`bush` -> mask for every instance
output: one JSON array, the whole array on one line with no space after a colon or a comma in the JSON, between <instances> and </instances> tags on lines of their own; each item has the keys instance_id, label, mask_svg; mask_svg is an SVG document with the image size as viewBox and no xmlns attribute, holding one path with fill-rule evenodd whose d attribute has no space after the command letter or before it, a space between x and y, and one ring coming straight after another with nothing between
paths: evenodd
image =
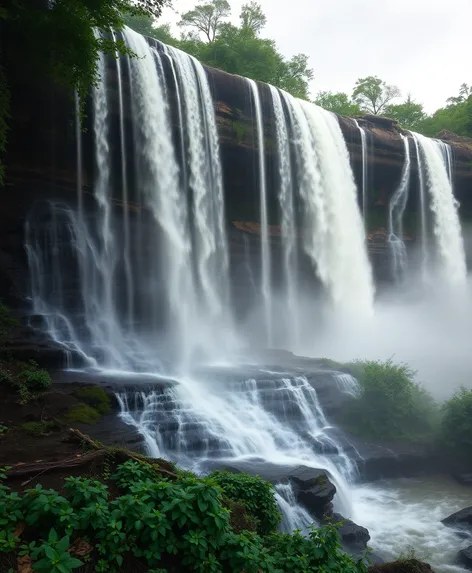
<instances>
[{"instance_id":1,"label":"bush","mask_svg":"<svg viewBox=\"0 0 472 573\"><path fill-rule=\"evenodd\" d=\"M16 382L20 385L24 385L30 392L38 392L46 390L51 386L51 379L49 374L45 369L40 369L35 361L30 361L24 364L24 368L16 375Z\"/></svg>"},{"instance_id":2,"label":"bush","mask_svg":"<svg viewBox=\"0 0 472 573\"><path fill-rule=\"evenodd\" d=\"M385 439L417 439L428 435L433 431L437 410L434 402L429 393L416 383L414 379L416 373L405 364L394 364L391 359L384 362L374 361L355 362L350 367L360 383L360 392L359 397L347 405L344 412L344 421L351 431L363 436Z\"/></svg>"},{"instance_id":3,"label":"bush","mask_svg":"<svg viewBox=\"0 0 472 573\"><path fill-rule=\"evenodd\" d=\"M110 398L108 394L102 388L98 386L89 387L80 389L75 393L77 397L103 415L107 414L111 411L111 407Z\"/></svg>"},{"instance_id":4,"label":"bush","mask_svg":"<svg viewBox=\"0 0 472 573\"><path fill-rule=\"evenodd\" d=\"M64 417L66 422L72 423L76 422L86 424L95 424L100 420L101 416L99 412L93 408L86 404L82 403L77 404L68 410Z\"/></svg>"},{"instance_id":5,"label":"bush","mask_svg":"<svg viewBox=\"0 0 472 573\"><path fill-rule=\"evenodd\" d=\"M252 516L256 520L258 533L265 535L275 531L281 521L281 515L274 496L274 488L269 482L265 481L259 477L255 477L244 473L235 474L225 471L215 471L208 477L215 481L221 488L225 497L233 501L243 503L249 516Z\"/></svg>"},{"instance_id":6,"label":"bush","mask_svg":"<svg viewBox=\"0 0 472 573\"><path fill-rule=\"evenodd\" d=\"M456 453L462 456L467 460L472 460L472 391L463 388L448 401L444 405L442 409L443 415L441 426L441 437L446 446L450 448Z\"/></svg>"},{"instance_id":7,"label":"bush","mask_svg":"<svg viewBox=\"0 0 472 573\"><path fill-rule=\"evenodd\" d=\"M68 573L78 566L77 557L88 562L87 569L95 572L120 571L126 559L126 570L162 570L172 573L180 571L214 573L305 573L322 570L331 573L366 573L366 565L343 553L334 525L312 530L308 539L297 533L292 535L275 533L265 536L246 531L237 533L231 528L228 509L224 508L221 489L212 478L187 477L172 481L162 479L151 465L130 460L120 466L112 477L112 495L107 485L97 480L75 477L66 478L62 495L52 489L46 490L39 485L20 494L11 492L2 483L0 471L0 551L14 557L29 555L35 570L56 571L46 559L61 563L60 573Z\"/></svg>"}]
</instances>

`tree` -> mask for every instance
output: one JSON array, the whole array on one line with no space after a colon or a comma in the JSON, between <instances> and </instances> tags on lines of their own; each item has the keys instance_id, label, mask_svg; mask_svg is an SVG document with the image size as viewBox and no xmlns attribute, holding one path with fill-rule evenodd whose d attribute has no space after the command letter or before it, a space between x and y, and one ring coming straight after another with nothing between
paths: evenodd
<instances>
[{"instance_id":1,"label":"tree","mask_svg":"<svg viewBox=\"0 0 472 573\"><path fill-rule=\"evenodd\" d=\"M252 32L256 37L267 24L267 19L262 10L262 7L256 1L252 1L247 4L243 5L240 15L241 24L241 28L246 31Z\"/></svg>"},{"instance_id":2,"label":"tree","mask_svg":"<svg viewBox=\"0 0 472 573\"><path fill-rule=\"evenodd\" d=\"M468 86L468 84L464 83L460 87L458 96L448 98L447 101L448 104L453 105L464 103L471 95L472 97L472 86Z\"/></svg>"},{"instance_id":3,"label":"tree","mask_svg":"<svg viewBox=\"0 0 472 573\"><path fill-rule=\"evenodd\" d=\"M211 0L206 3L201 3L205 0L199 0L199 4L193 9L183 14L178 26L190 28L193 28L204 34L209 43L214 42L221 26L225 19L229 18L231 11L230 6L227 0Z\"/></svg>"},{"instance_id":4,"label":"tree","mask_svg":"<svg viewBox=\"0 0 472 573\"><path fill-rule=\"evenodd\" d=\"M309 83L314 79L314 72L309 66L309 60L307 55L303 54L297 54L287 61L283 61L280 67L280 72L278 77L273 80L274 85L281 88L295 96L301 99L309 100Z\"/></svg>"},{"instance_id":5,"label":"tree","mask_svg":"<svg viewBox=\"0 0 472 573\"><path fill-rule=\"evenodd\" d=\"M353 100L359 105L362 110L375 115L379 115L383 113L392 100L401 96L401 93L398 87L387 84L376 76L369 76L357 80L353 93Z\"/></svg>"},{"instance_id":6,"label":"tree","mask_svg":"<svg viewBox=\"0 0 472 573\"><path fill-rule=\"evenodd\" d=\"M403 127L407 129L416 130L419 128L426 117L422 104L416 102L412 99L410 93L405 102L400 104L387 106L385 112L390 118L396 120Z\"/></svg>"},{"instance_id":7,"label":"tree","mask_svg":"<svg viewBox=\"0 0 472 573\"><path fill-rule=\"evenodd\" d=\"M358 104L352 101L350 97L345 93L341 92L334 93L329 91L323 91L318 93L314 101L314 103L327 110L346 116L353 116L362 115L362 112Z\"/></svg>"},{"instance_id":8,"label":"tree","mask_svg":"<svg viewBox=\"0 0 472 573\"><path fill-rule=\"evenodd\" d=\"M143 14L139 15L134 15L128 14L124 16L124 20L125 24L135 31L145 36L154 37L154 33L155 29L153 26L153 18L147 15Z\"/></svg>"}]
</instances>

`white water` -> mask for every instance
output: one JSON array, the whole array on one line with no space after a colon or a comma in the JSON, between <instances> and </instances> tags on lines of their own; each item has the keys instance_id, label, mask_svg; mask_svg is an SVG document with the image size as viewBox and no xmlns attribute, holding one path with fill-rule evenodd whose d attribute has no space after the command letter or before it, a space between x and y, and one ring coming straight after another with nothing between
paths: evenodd
<instances>
[{"instance_id":1,"label":"white water","mask_svg":"<svg viewBox=\"0 0 472 573\"><path fill-rule=\"evenodd\" d=\"M303 212L304 225L302 240L304 249L329 295L335 310L344 313L367 317L373 313L374 288L371 269L366 250L363 224L357 200L357 191L346 145L336 116L312 104L284 95L289 108L292 125L297 166L299 191L304 205Z\"/></svg>"},{"instance_id":2,"label":"white water","mask_svg":"<svg viewBox=\"0 0 472 573\"><path fill-rule=\"evenodd\" d=\"M288 126L285 116L280 92L270 85L274 111L277 139L277 146L279 165L279 191L278 195L281 215L284 280L284 295L282 302L286 315L286 323L288 331L288 339L297 346L299 333L299 312L297 296L299 291L298 276L298 264L294 198L294 185L292 179L292 166Z\"/></svg>"},{"instance_id":3,"label":"white water","mask_svg":"<svg viewBox=\"0 0 472 573\"><path fill-rule=\"evenodd\" d=\"M257 142L258 150L260 209L260 225L261 247L261 288L262 302L264 314L264 321L266 332L266 341L269 348L272 344L272 314L273 310L271 280L271 257L269 239L268 214L267 209L267 189L266 178L265 155L264 128L261 104L258 86L256 82L248 78L247 80L253 100L254 110L254 117L256 125Z\"/></svg>"},{"instance_id":4,"label":"white water","mask_svg":"<svg viewBox=\"0 0 472 573\"><path fill-rule=\"evenodd\" d=\"M452 529L446 527L441 523L442 519L463 508L472 505L472 489L461 486L449 479L439 477L407 480L394 480L356 487L353 492L354 506L353 519L369 529L371 537L370 545L376 553L386 560L391 560L406 554L413 549L417 558L430 563L434 571L441 573L459 573L465 570L454 564L459 549L470 546L470 540L461 540Z\"/></svg>"},{"instance_id":5,"label":"white water","mask_svg":"<svg viewBox=\"0 0 472 573\"><path fill-rule=\"evenodd\" d=\"M144 435L150 455L178 461L183 466L198 470L204 468L207 460L223 460L232 463L244 461L289 466L303 465L328 470L337 486L336 504L343 515L350 515L351 509L347 483L356 476L356 467L336 438L331 435L332 426L328 422L319 403L317 393L304 376L260 375L256 378L239 378L230 369L226 379L222 374L213 374L205 378L179 379L179 383L165 389L146 392L118 394L124 421L134 425Z\"/></svg>"},{"instance_id":6,"label":"white water","mask_svg":"<svg viewBox=\"0 0 472 573\"><path fill-rule=\"evenodd\" d=\"M409 142L409 138L405 136L401 135L404 144L405 156L404 164L399 185L391 199L389 206L388 233L389 231L388 241L391 253L393 276L397 283L403 278L407 264L407 254L404 239L403 217L408 199L409 193L411 174L411 162Z\"/></svg>"},{"instance_id":7,"label":"white water","mask_svg":"<svg viewBox=\"0 0 472 573\"><path fill-rule=\"evenodd\" d=\"M367 195L367 190L368 162L368 156L367 137L366 132L364 128L360 126L357 120L353 119L354 122L358 129L360 133L361 141L362 165L362 211L364 220L364 224L366 223Z\"/></svg>"},{"instance_id":8,"label":"white water","mask_svg":"<svg viewBox=\"0 0 472 573\"><path fill-rule=\"evenodd\" d=\"M286 533L290 533L296 530L300 530L303 535L308 535L310 526L315 522L307 511L297 503L292 486L289 482L288 484L277 484L275 488L275 497L282 514L282 519L281 530Z\"/></svg>"},{"instance_id":9,"label":"white water","mask_svg":"<svg viewBox=\"0 0 472 573\"><path fill-rule=\"evenodd\" d=\"M458 211L458 204L454 197L452 185L449 174L451 167L449 146L443 142L427 138L417 133L413 133L416 142L419 160L419 169L421 174L420 191L423 237L423 262L427 265L433 264L433 270L445 284L453 286L465 286L467 274L464 245ZM430 206L433 216L433 230L436 246L436 256L432 262L427 252L426 221L426 200L424 190L424 184L426 184L430 199ZM431 268L426 268L427 275Z\"/></svg>"}]
</instances>

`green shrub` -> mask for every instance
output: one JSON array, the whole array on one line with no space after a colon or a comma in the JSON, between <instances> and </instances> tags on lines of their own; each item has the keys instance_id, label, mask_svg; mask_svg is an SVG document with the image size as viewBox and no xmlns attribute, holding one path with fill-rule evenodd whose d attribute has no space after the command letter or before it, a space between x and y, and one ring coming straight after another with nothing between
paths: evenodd
<instances>
[{"instance_id":1,"label":"green shrub","mask_svg":"<svg viewBox=\"0 0 472 573\"><path fill-rule=\"evenodd\" d=\"M456 453L468 460L472 459L472 391L463 388L445 403L442 409L443 414L440 432L442 440L448 448L452 449Z\"/></svg>"},{"instance_id":2,"label":"green shrub","mask_svg":"<svg viewBox=\"0 0 472 573\"><path fill-rule=\"evenodd\" d=\"M34 570L68 573L79 566L72 549L76 539L88 540L89 555L81 556L81 560L88 561L89 569L97 572L120 571L125 560L129 570L216 573L308 573L316 570L331 573L367 573L366 565L342 552L336 528L331 525L318 529L313 527L307 539L296 533L292 535L276 533L265 536L247 531L236 532L231 528L228 510L224 507L221 489L212 478L187 477L171 481L159 477L151 465L128 461L119 467L112 478L113 496L105 484L97 480L78 477L66 478L62 496L55 490L44 490L40 484L19 494L11 492L1 481L5 476L0 470L0 553L31 556ZM14 534L19 522L27 524L20 541Z\"/></svg>"},{"instance_id":3,"label":"green shrub","mask_svg":"<svg viewBox=\"0 0 472 573\"><path fill-rule=\"evenodd\" d=\"M51 385L51 379L49 373L45 370L39 368L36 362L32 360L25 364L23 368L16 376L16 380L17 384L26 386L27 389L32 392L40 392L48 389Z\"/></svg>"},{"instance_id":4,"label":"green shrub","mask_svg":"<svg viewBox=\"0 0 472 573\"><path fill-rule=\"evenodd\" d=\"M65 421L71 423L95 424L100 420L101 416L99 412L90 406L84 403L80 403L70 408L64 417Z\"/></svg>"},{"instance_id":5,"label":"green shrub","mask_svg":"<svg viewBox=\"0 0 472 573\"><path fill-rule=\"evenodd\" d=\"M437 412L436 406L430 394L414 381L416 373L405 364L394 364L391 359L384 362L378 361L355 362L349 366L360 383L360 396L345 406L344 421L350 430L362 436L386 439L418 439L431 434L434 428Z\"/></svg>"},{"instance_id":6,"label":"green shrub","mask_svg":"<svg viewBox=\"0 0 472 573\"><path fill-rule=\"evenodd\" d=\"M108 414L111 410L111 404L109 395L102 388L98 386L93 386L91 387L83 388L78 390L75 394L78 398L96 410L103 415Z\"/></svg>"},{"instance_id":7,"label":"green shrub","mask_svg":"<svg viewBox=\"0 0 472 573\"><path fill-rule=\"evenodd\" d=\"M242 503L245 507L249 516L252 516L257 522L257 532L263 535L268 534L276 530L281 521L281 515L274 496L274 488L270 483L257 476L253 476L243 473L235 474L225 471L218 470L210 474L209 478L215 481L222 489L225 497L230 500Z\"/></svg>"},{"instance_id":8,"label":"green shrub","mask_svg":"<svg viewBox=\"0 0 472 573\"><path fill-rule=\"evenodd\" d=\"M32 436L36 436L38 437L50 435L56 426L55 422L43 421L33 421L22 424L21 429L26 433Z\"/></svg>"}]
</instances>

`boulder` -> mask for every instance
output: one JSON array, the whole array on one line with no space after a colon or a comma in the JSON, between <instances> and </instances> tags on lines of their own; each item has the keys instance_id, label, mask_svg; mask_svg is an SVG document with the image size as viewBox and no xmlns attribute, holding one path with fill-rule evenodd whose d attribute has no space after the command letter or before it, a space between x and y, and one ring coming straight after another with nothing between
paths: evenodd
<instances>
[{"instance_id":1,"label":"boulder","mask_svg":"<svg viewBox=\"0 0 472 573\"><path fill-rule=\"evenodd\" d=\"M402 560L381 564L375 564L368 568L368 573L435 573L429 564L421 562L415 559L410 559L408 560Z\"/></svg>"},{"instance_id":2,"label":"boulder","mask_svg":"<svg viewBox=\"0 0 472 573\"><path fill-rule=\"evenodd\" d=\"M301 466L289 473L288 479L292 484L297 501L302 505L313 515L319 518L331 513L332 509L331 503L336 492L336 487L329 481L327 471Z\"/></svg>"},{"instance_id":3,"label":"boulder","mask_svg":"<svg viewBox=\"0 0 472 573\"><path fill-rule=\"evenodd\" d=\"M369 531L365 528L359 525L337 513L335 513L327 519L323 520L323 524L330 522L336 524L342 524L337 528L343 545L349 552L357 553L367 548L367 544L370 539Z\"/></svg>"},{"instance_id":4,"label":"boulder","mask_svg":"<svg viewBox=\"0 0 472 573\"><path fill-rule=\"evenodd\" d=\"M468 569L472 570L472 545L467 548L460 551L459 551L458 555L457 560L461 565Z\"/></svg>"},{"instance_id":5,"label":"boulder","mask_svg":"<svg viewBox=\"0 0 472 573\"><path fill-rule=\"evenodd\" d=\"M472 506L463 509L453 514L442 520L442 523L448 527L455 528L461 530L468 530L472 532Z\"/></svg>"}]
</instances>

